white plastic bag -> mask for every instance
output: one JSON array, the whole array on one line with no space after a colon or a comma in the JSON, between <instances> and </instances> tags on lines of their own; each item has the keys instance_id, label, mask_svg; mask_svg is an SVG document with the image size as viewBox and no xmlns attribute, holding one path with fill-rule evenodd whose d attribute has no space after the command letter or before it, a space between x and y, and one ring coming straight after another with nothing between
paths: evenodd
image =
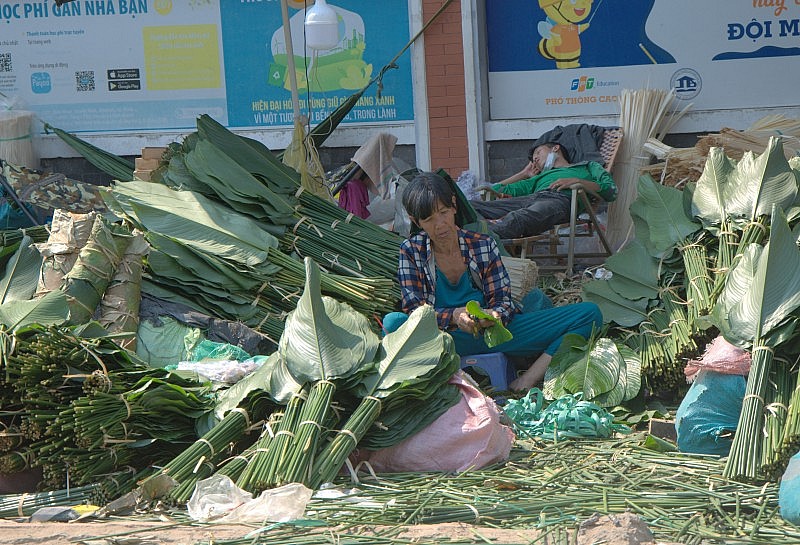
<instances>
[{"instance_id":1,"label":"white plastic bag","mask_svg":"<svg viewBox=\"0 0 800 545\"><path fill-rule=\"evenodd\" d=\"M252 500L252 494L237 487L229 477L223 475L215 474L207 479L199 481L195 486L195 490L187 504L188 513L193 519L204 522L224 516L245 503Z\"/></svg>"},{"instance_id":2,"label":"white plastic bag","mask_svg":"<svg viewBox=\"0 0 800 545\"><path fill-rule=\"evenodd\" d=\"M229 477L217 474L206 479L198 482L194 492L187 505L188 513L193 519L203 522L214 520L221 523L260 523L264 521L285 522L297 519L303 516L306 506L312 495L312 491L300 483L293 483L264 491L254 500L251 494L237 487Z\"/></svg>"}]
</instances>

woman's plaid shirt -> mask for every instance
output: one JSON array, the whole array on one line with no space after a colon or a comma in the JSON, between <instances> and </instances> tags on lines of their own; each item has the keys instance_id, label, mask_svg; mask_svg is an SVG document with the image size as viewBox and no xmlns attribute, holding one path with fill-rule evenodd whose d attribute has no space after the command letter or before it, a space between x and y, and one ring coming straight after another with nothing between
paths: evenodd
<instances>
[{"instance_id":1,"label":"woman's plaid shirt","mask_svg":"<svg viewBox=\"0 0 800 545\"><path fill-rule=\"evenodd\" d=\"M498 311L504 324L508 323L512 317L518 310L511 298L510 279L500 257L496 242L487 235L459 229L458 235L460 247L474 285L482 289L485 299L484 307ZM434 255L432 251L430 237L423 231L402 242L400 249L398 276L401 292L401 310L407 314L423 304L431 304L436 311L439 327L444 330L449 330L454 308L437 307L435 300L436 274Z\"/></svg>"}]
</instances>

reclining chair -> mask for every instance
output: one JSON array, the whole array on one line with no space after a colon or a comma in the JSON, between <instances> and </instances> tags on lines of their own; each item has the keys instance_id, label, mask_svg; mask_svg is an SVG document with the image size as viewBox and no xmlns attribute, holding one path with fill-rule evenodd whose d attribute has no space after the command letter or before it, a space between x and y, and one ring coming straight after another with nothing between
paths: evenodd
<instances>
[{"instance_id":1,"label":"reclining chair","mask_svg":"<svg viewBox=\"0 0 800 545\"><path fill-rule=\"evenodd\" d=\"M602 200L598 195L577 184L572 187L570 222L556 225L547 231L538 235L502 240L503 245L511 255L525 258L534 256L534 245L546 246L546 253L536 253L536 258L555 260L555 265L538 264L540 270L559 270L563 268L568 275L572 274L576 258L594 258L611 256L612 251L596 215L596 207ZM622 137L622 130L618 128L608 128L604 131L601 145L599 150L604 160L604 167L608 172L612 169ZM576 237L592 237L597 235L603 247L604 252L576 252ZM567 248L565 252L560 248L566 238ZM579 213L579 198L584 210Z\"/></svg>"}]
</instances>

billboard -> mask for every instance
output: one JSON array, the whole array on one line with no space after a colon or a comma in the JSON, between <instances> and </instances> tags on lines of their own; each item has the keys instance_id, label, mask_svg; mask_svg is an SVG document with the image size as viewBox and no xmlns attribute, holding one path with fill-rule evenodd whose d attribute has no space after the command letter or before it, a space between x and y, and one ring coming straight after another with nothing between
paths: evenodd
<instances>
[{"instance_id":1,"label":"billboard","mask_svg":"<svg viewBox=\"0 0 800 545\"><path fill-rule=\"evenodd\" d=\"M491 119L518 119L618 114L618 97L621 89L657 88L674 89L677 98L697 111L798 105L795 90L800 82L800 0L507 0L503 2L487 2L487 30Z\"/></svg>"},{"instance_id":2,"label":"billboard","mask_svg":"<svg viewBox=\"0 0 800 545\"><path fill-rule=\"evenodd\" d=\"M197 115L208 114L231 128L291 127L293 111L288 80L286 49L279 0L73 0L59 7L47 0L0 0L0 91L15 107L34 111L40 120L72 132L131 133L193 129ZM302 109L315 125L352 93L370 81L409 40L408 0L384 0L378 5L351 0L333 0L339 21L339 45L325 52L305 49L302 9L290 8L292 38ZM406 56L397 61L398 68L386 73L380 98L372 86L343 123L394 123L414 120L410 59ZM302 7L302 1L289 4Z\"/></svg>"}]
</instances>

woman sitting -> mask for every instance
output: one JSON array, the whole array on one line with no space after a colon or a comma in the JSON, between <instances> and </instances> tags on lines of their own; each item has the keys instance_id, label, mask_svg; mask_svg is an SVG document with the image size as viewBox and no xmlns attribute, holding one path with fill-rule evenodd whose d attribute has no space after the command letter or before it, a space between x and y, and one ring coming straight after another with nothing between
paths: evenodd
<instances>
[{"instance_id":1,"label":"woman sitting","mask_svg":"<svg viewBox=\"0 0 800 545\"><path fill-rule=\"evenodd\" d=\"M538 357L531 366L510 385L511 390L526 390L541 382L553 355L565 334L574 333L587 337L602 324L602 316L596 304L587 302L558 307L536 304L524 304L522 310L512 301L509 276L503 264L494 239L485 235L461 229L455 223L456 197L450 185L436 173L422 173L413 179L403 192L403 204L412 221L422 231L403 242L400 249L398 276L401 289L401 313L388 314L383 325L387 331L395 330L409 313L423 304L431 304L436 311L439 327L452 335L459 355L473 355L500 351L510 356ZM488 348L479 332L493 324L488 320L476 320L466 311L465 304L472 300L477 301L486 312L501 320L513 335L512 339L493 348Z\"/></svg>"}]
</instances>

